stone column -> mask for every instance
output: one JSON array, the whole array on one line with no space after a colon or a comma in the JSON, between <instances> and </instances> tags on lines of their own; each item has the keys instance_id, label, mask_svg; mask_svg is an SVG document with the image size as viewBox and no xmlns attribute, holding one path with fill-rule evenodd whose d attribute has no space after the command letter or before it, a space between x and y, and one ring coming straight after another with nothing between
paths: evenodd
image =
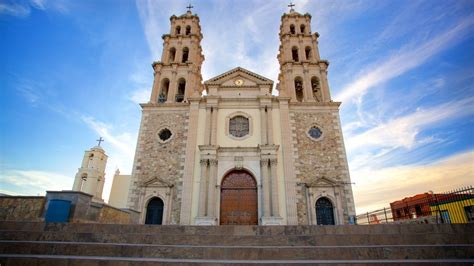
<instances>
[{"instance_id":1,"label":"stone column","mask_svg":"<svg viewBox=\"0 0 474 266\"><path fill-rule=\"evenodd\" d=\"M173 70L172 73L172 77L170 81L168 94L166 103L167 102L175 102L175 98L177 86L177 82L176 78L177 74L176 70Z\"/></svg>"},{"instance_id":2,"label":"stone column","mask_svg":"<svg viewBox=\"0 0 474 266\"><path fill-rule=\"evenodd\" d=\"M208 195L208 199L207 216L211 218L215 218L216 200L215 201L216 196L217 176L217 170L218 160L214 159L210 159L209 161L210 171L209 178Z\"/></svg>"},{"instance_id":3,"label":"stone column","mask_svg":"<svg viewBox=\"0 0 474 266\"><path fill-rule=\"evenodd\" d=\"M279 217L279 207L278 190L278 186L277 169L276 171L277 163L277 159L271 159L270 162L271 183L271 200L272 212L272 216Z\"/></svg>"},{"instance_id":4,"label":"stone column","mask_svg":"<svg viewBox=\"0 0 474 266\"><path fill-rule=\"evenodd\" d=\"M261 124L261 143L264 144L268 144L267 139L267 119L266 114L267 108L264 106L260 106Z\"/></svg>"},{"instance_id":5,"label":"stone column","mask_svg":"<svg viewBox=\"0 0 474 266\"><path fill-rule=\"evenodd\" d=\"M212 129L210 129L212 125L211 120L211 107L206 107L206 113L205 126L204 139L204 143L205 145L209 145L211 140L210 134L211 130Z\"/></svg>"},{"instance_id":6,"label":"stone column","mask_svg":"<svg viewBox=\"0 0 474 266\"><path fill-rule=\"evenodd\" d=\"M270 199L271 201L270 194L270 185L268 173L268 159L261 159L260 164L261 162L262 180L262 184L263 204L263 217L269 217L271 216L270 207Z\"/></svg>"},{"instance_id":7,"label":"stone column","mask_svg":"<svg viewBox=\"0 0 474 266\"><path fill-rule=\"evenodd\" d=\"M327 61L321 61L319 65L320 67L321 80L322 100L323 102L327 102L331 100L328 84L327 75L327 69L328 65Z\"/></svg>"},{"instance_id":8,"label":"stone column","mask_svg":"<svg viewBox=\"0 0 474 266\"><path fill-rule=\"evenodd\" d=\"M182 196L180 219L179 223L183 225L187 225L191 224L191 211L192 205L193 183L194 177L195 157L196 153L195 153L197 142L197 134L191 134L191 132L197 132L198 128L199 106L200 98L195 99L190 99L190 107L188 129L189 134L187 135L186 144L185 161L183 179L182 191L180 192Z\"/></svg>"},{"instance_id":9,"label":"stone column","mask_svg":"<svg viewBox=\"0 0 474 266\"><path fill-rule=\"evenodd\" d=\"M160 87L161 75L161 71L155 71L154 74L154 80L152 88L152 93L150 98L150 102L153 103L157 103L158 101L159 92L161 88Z\"/></svg>"},{"instance_id":10,"label":"stone column","mask_svg":"<svg viewBox=\"0 0 474 266\"><path fill-rule=\"evenodd\" d=\"M267 109L267 128L268 144L272 145L273 143L273 125L272 114L272 110L273 110L271 106L268 108ZM270 105L272 104L271 102Z\"/></svg>"},{"instance_id":11,"label":"stone column","mask_svg":"<svg viewBox=\"0 0 474 266\"><path fill-rule=\"evenodd\" d=\"M215 106L212 108L211 115L211 121L212 119L211 126L211 145L216 145L217 143L217 116L218 110L217 106Z\"/></svg>"},{"instance_id":12,"label":"stone column","mask_svg":"<svg viewBox=\"0 0 474 266\"><path fill-rule=\"evenodd\" d=\"M281 125L289 125L281 127L281 132L282 144L281 142L283 156L282 160L284 172L285 188L286 199L287 221L288 225L297 225L298 223L297 215L296 192L296 178L295 169L293 163L294 162L292 140L292 132L290 126L290 115L288 103L288 98L282 97L278 97L280 106L280 119Z\"/></svg>"},{"instance_id":13,"label":"stone column","mask_svg":"<svg viewBox=\"0 0 474 266\"><path fill-rule=\"evenodd\" d=\"M304 69L303 71L304 75L304 97L305 101L310 102L314 102L315 100L313 97L313 95L311 85L311 81L308 73L309 71L308 69Z\"/></svg>"},{"instance_id":14,"label":"stone column","mask_svg":"<svg viewBox=\"0 0 474 266\"><path fill-rule=\"evenodd\" d=\"M199 212L198 217L203 217L207 215L206 207L207 205L207 198L208 194L207 189L207 176L208 160L206 159L201 159L200 162L201 171L200 182L200 191L199 198L200 196L199 203Z\"/></svg>"}]
</instances>

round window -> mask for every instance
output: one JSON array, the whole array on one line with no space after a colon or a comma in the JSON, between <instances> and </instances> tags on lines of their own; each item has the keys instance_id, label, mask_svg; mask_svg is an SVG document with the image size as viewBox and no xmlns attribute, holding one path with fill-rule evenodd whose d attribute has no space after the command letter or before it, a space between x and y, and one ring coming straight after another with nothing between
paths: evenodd
<instances>
[{"instance_id":1,"label":"round window","mask_svg":"<svg viewBox=\"0 0 474 266\"><path fill-rule=\"evenodd\" d=\"M165 142L166 141L170 139L172 135L172 133L169 129L165 128L161 130L160 130L158 134L159 137L161 141Z\"/></svg>"},{"instance_id":2,"label":"round window","mask_svg":"<svg viewBox=\"0 0 474 266\"><path fill-rule=\"evenodd\" d=\"M249 124L249 119L246 117L240 115L232 117L229 121L229 131L230 135L235 136L233 137L241 138L249 134L250 125Z\"/></svg>"},{"instance_id":3,"label":"round window","mask_svg":"<svg viewBox=\"0 0 474 266\"><path fill-rule=\"evenodd\" d=\"M314 126L309 129L308 134L311 138L315 139L319 139L322 135L322 132L320 128L316 126Z\"/></svg>"}]
</instances>

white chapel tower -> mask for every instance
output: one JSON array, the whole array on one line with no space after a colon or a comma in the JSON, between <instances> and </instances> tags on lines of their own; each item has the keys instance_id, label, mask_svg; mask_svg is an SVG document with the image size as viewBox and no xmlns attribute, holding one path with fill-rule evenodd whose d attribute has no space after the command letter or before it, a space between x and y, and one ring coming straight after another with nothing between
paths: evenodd
<instances>
[{"instance_id":1,"label":"white chapel tower","mask_svg":"<svg viewBox=\"0 0 474 266\"><path fill-rule=\"evenodd\" d=\"M97 201L103 201L102 196L103 189L105 181L105 170L108 156L105 153L105 152L100 145L102 138L100 138L98 145L94 147L89 150L85 151L83 159L81 166L76 174L74 184L72 190L77 191L81 191L91 195L93 195L93 199Z\"/></svg>"}]
</instances>

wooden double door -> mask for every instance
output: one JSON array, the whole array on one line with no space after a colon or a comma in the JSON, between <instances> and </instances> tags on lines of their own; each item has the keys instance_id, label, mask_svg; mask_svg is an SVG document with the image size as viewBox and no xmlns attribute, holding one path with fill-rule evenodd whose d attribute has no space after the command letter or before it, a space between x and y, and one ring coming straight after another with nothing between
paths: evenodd
<instances>
[{"instance_id":1,"label":"wooden double door","mask_svg":"<svg viewBox=\"0 0 474 266\"><path fill-rule=\"evenodd\" d=\"M220 218L220 225L258 225L258 207L257 184L254 178L246 171L233 171L226 176L223 180L221 186Z\"/></svg>"}]
</instances>

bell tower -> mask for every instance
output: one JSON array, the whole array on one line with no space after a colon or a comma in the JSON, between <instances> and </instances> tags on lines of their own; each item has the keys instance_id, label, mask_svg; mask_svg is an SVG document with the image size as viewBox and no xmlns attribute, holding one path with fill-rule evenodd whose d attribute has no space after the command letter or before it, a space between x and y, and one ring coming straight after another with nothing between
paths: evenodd
<instances>
[{"instance_id":1,"label":"bell tower","mask_svg":"<svg viewBox=\"0 0 474 266\"><path fill-rule=\"evenodd\" d=\"M286 96L291 98L291 102L328 102L331 100L327 80L327 70L329 63L325 60L321 60L318 47L318 41L319 33L311 33L311 15L307 13L303 15L297 12L293 8L294 5L290 5L290 12L283 14L281 21L280 32L280 44L278 58L280 66L279 82L280 86L277 88L281 96Z\"/></svg>"},{"instance_id":2,"label":"bell tower","mask_svg":"<svg viewBox=\"0 0 474 266\"><path fill-rule=\"evenodd\" d=\"M199 17L191 12L192 6L188 6L188 11L180 16L172 15L170 19L170 26L169 33L163 35L163 49L161 60L153 63L154 77L151 96L148 103L141 104L142 110L142 115L133 168L130 180L127 207L141 211L140 221L144 223L156 221L146 218L147 211L155 202L162 202L164 210L161 214L162 224L174 224L187 223L187 218L180 215L181 210L189 207L189 200L192 191L193 155L189 150L195 147L196 132L199 109L199 104L203 90L201 68L204 59L201 46L202 36Z\"/></svg>"},{"instance_id":3,"label":"bell tower","mask_svg":"<svg viewBox=\"0 0 474 266\"><path fill-rule=\"evenodd\" d=\"M153 103L164 103L187 102L187 99L192 96L200 96L202 89L202 85L201 66L204 60L200 43L203 37L202 35L198 16L193 14L190 10L193 6L188 6L188 11L184 14L178 17L174 15L170 17L170 33L162 35L163 41L163 50L161 60L153 63L154 75L154 80L150 102Z\"/></svg>"},{"instance_id":4,"label":"bell tower","mask_svg":"<svg viewBox=\"0 0 474 266\"><path fill-rule=\"evenodd\" d=\"M81 191L86 193L92 195L94 200L103 201L102 196L103 189L105 181L105 170L108 157L105 153L100 144L103 140L101 137L99 140L99 145L94 147L89 150L85 151L82 163L76 175L72 190L77 191Z\"/></svg>"},{"instance_id":5,"label":"bell tower","mask_svg":"<svg viewBox=\"0 0 474 266\"><path fill-rule=\"evenodd\" d=\"M280 66L279 83L277 87L281 110L282 124L289 124L289 127L282 127L282 136L292 136L288 138L283 138L282 148L286 157L284 162L290 162L286 174L287 182L297 184L286 188L288 217L288 224L339 224L350 223L354 220L355 210L350 177L339 115L340 102L332 102L327 77L328 61L321 59L318 46L319 33L311 31L311 14L299 14L293 9L294 5L290 4L290 11L282 15L279 35L280 43L278 58Z\"/></svg>"}]
</instances>

